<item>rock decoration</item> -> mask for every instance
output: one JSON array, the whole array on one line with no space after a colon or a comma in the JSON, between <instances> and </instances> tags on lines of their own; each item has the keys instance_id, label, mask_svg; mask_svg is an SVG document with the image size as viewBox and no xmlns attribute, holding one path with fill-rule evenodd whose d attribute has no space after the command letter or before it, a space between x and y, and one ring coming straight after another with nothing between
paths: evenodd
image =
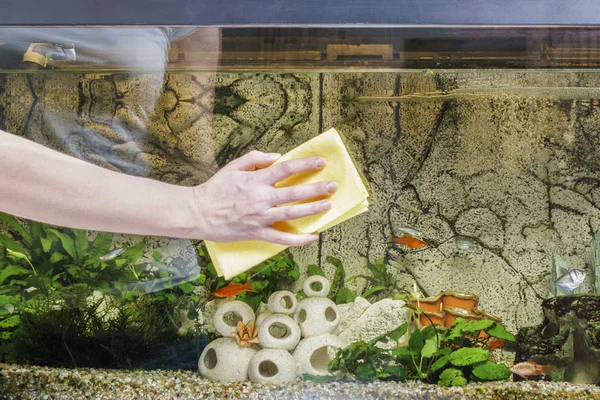
<instances>
[{"instance_id":1,"label":"rock decoration","mask_svg":"<svg viewBox=\"0 0 600 400\"><path fill-rule=\"evenodd\" d=\"M201 354L198 365L201 375L211 380L223 382L242 381L248 379L248 367L252 358L257 351L256 346L243 347L237 344L233 336L238 334L238 323L242 322L242 327L255 320L255 313L246 303L239 301L225 302L214 314L214 326L218 333L224 336L215 340L207 345Z\"/></svg>"},{"instance_id":2,"label":"rock decoration","mask_svg":"<svg viewBox=\"0 0 600 400\"><path fill-rule=\"evenodd\" d=\"M306 374L321 376L329 375L328 365L335 355L335 349L343 348L347 346L347 342L337 336L330 334L323 334L306 338L300 341L293 354L301 373Z\"/></svg>"},{"instance_id":3,"label":"rock decoration","mask_svg":"<svg viewBox=\"0 0 600 400\"><path fill-rule=\"evenodd\" d=\"M251 307L245 303L240 301L231 301L224 304L216 310L214 317L214 326L216 331L222 336L227 337L235 333L237 328L237 322L240 321L246 324L255 320L255 314Z\"/></svg>"},{"instance_id":4,"label":"rock decoration","mask_svg":"<svg viewBox=\"0 0 600 400\"><path fill-rule=\"evenodd\" d=\"M214 381L225 382L229 382L242 381L248 379L248 367L252 358L258 351L254 348L243 348L237 345L234 339L229 337L223 337L212 341L203 351L199 361L199 370L202 376Z\"/></svg>"},{"instance_id":5,"label":"rock decoration","mask_svg":"<svg viewBox=\"0 0 600 400\"><path fill-rule=\"evenodd\" d=\"M326 278L316 275L310 277L304 282L303 289L308 298L301 300L294 314L295 321L299 324L303 337L293 354L298 364L301 374L329 375L327 366L335 354L335 350L346 346L347 342L332 334L341 322L340 312L336 304L325 296L329 294L330 285ZM318 282L322 288L314 288Z\"/></svg>"},{"instance_id":6,"label":"rock decoration","mask_svg":"<svg viewBox=\"0 0 600 400\"><path fill-rule=\"evenodd\" d=\"M340 313L342 317L341 322L335 332L341 339L349 343L362 339L368 341L380 335L390 331L396 328L403 323L410 320L410 311L402 300L384 299L372 304L362 297L357 297L353 303L339 305Z\"/></svg>"},{"instance_id":7,"label":"rock decoration","mask_svg":"<svg viewBox=\"0 0 600 400\"><path fill-rule=\"evenodd\" d=\"M252 382L265 384L270 383L282 384L290 382L297 378L298 372L296 361L292 355L288 351L281 349L270 349L266 348L257 352L252 358L249 365L249 377Z\"/></svg>"},{"instance_id":8,"label":"rock decoration","mask_svg":"<svg viewBox=\"0 0 600 400\"><path fill-rule=\"evenodd\" d=\"M452 291L445 291L434 297L415 299L411 299L411 303L414 307L418 307L422 312L420 316L420 321L421 326L427 326L432 324L436 324L445 327L450 327L458 317L468 320L480 320L486 318L498 322L502 322L501 318L489 314L483 311L478 309L479 300L479 296L472 294L468 294Z\"/></svg>"},{"instance_id":9,"label":"rock decoration","mask_svg":"<svg viewBox=\"0 0 600 400\"><path fill-rule=\"evenodd\" d=\"M300 328L296 322L289 316L282 314L272 314L262 322L258 337L260 345L265 348L291 350L295 348L300 340L301 334Z\"/></svg>"},{"instance_id":10,"label":"rock decoration","mask_svg":"<svg viewBox=\"0 0 600 400\"><path fill-rule=\"evenodd\" d=\"M341 322L341 314L336 304L327 297L330 286L328 279L318 276L307 279L304 284L304 291L308 297L298 302L294 293L287 291L277 291L269 297L267 309L256 317L250 307L240 301L233 301L222 304L214 313L214 327L223 337L210 343L201 354L199 361L199 371L205 377L212 380L224 382L242 381L249 378L252 382L282 384L294 381L300 374L329 375L328 364L333 358L337 349L345 347L348 342L333 334ZM259 344L254 344L256 336Z\"/></svg>"},{"instance_id":11,"label":"rock decoration","mask_svg":"<svg viewBox=\"0 0 600 400\"><path fill-rule=\"evenodd\" d=\"M303 337L310 337L325 334L332 334L340 323L340 314L337 306L333 301L326 297L310 297L300 302L294 316L295 321L299 324Z\"/></svg>"},{"instance_id":12,"label":"rock decoration","mask_svg":"<svg viewBox=\"0 0 600 400\"><path fill-rule=\"evenodd\" d=\"M273 313L292 314L295 312L298 304L295 294L289 291L282 290L274 293L269 297L268 302L268 310Z\"/></svg>"}]
</instances>

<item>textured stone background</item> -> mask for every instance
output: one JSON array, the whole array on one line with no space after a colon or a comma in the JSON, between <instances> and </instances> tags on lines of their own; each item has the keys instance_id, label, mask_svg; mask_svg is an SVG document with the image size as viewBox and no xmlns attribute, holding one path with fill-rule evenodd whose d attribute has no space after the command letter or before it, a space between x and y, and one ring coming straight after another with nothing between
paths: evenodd
<instances>
[{"instance_id":1,"label":"textured stone background","mask_svg":"<svg viewBox=\"0 0 600 400\"><path fill-rule=\"evenodd\" d=\"M369 212L325 232L318 243L294 251L300 263L322 263L329 254L343 259L348 277L364 272L366 262L385 256L402 286L409 288L415 281L425 296L449 289L480 294L482 309L503 318L509 329L537 324L541 317L540 301L548 294L553 276L553 257L559 256L589 273L583 289L592 289L591 235L600 229L600 99L570 99L558 89L553 96L524 96L511 92L459 97L446 101L355 103L356 96L386 96L437 91L499 87L598 87L600 76L595 72L533 71L489 71L406 72L400 73L217 74L180 73L163 75L0 74L0 128L111 169L186 185L201 183L228 161L252 149L284 152L333 126L346 137L352 154L376 193ZM423 250L410 250L391 244L389 238L403 225L422 231L430 246ZM469 236L475 245L466 250L458 248L451 238L457 235ZM350 284L360 289L361 279Z\"/></svg>"}]
</instances>

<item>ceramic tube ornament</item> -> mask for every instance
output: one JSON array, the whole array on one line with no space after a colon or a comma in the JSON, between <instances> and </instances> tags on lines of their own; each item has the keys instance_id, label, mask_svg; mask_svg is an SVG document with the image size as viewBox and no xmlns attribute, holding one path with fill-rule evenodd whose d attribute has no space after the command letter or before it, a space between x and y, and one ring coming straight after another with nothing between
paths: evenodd
<instances>
[{"instance_id":1,"label":"ceramic tube ornament","mask_svg":"<svg viewBox=\"0 0 600 400\"><path fill-rule=\"evenodd\" d=\"M218 338L206 346L201 355L198 364L201 375L210 380L224 382L230 382L243 381L248 378L248 367L251 359L257 351L255 348L243 348L237 345L233 338Z\"/></svg>"},{"instance_id":2,"label":"ceramic tube ornament","mask_svg":"<svg viewBox=\"0 0 600 400\"><path fill-rule=\"evenodd\" d=\"M324 276L314 275L307 278L303 286L304 293L309 297L326 297L329 293L330 287L330 283ZM320 289L315 288L317 285L318 287L320 283Z\"/></svg>"},{"instance_id":3,"label":"ceramic tube ornament","mask_svg":"<svg viewBox=\"0 0 600 400\"><path fill-rule=\"evenodd\" d=\"M273 314L265 319L261 324L259 329L258 338L260 343L263 348L293 350L300 340L301 334L299 326L291 317L281 314Z\"/></svg>"},{"instance_id":4,"label":"ceramic tube ornament","mask_svg":"<svg viewBox=\"0 0 600 400\"><path fill-rule=\"evenodd\" d=\"M253 356L248 367L248 374L251 381L257 383L265 384L269 383L274 384L284 384L295 380L298 374L298 369L295 358L286 350L278 349L262 349Z\"/></svg>"},{"instance_id":5,"label":"ceramic tube ornament","mask_svg":"<svg viewBox=\"0 0 600 400\"><path fill-rule=\"evenodd\" d=\"M300 342L293 353L293 355L298 364L300 374L321 375L329 375L328 367L329 363L333 358L337 349L346 347L347 343L337 336L329 334L325 334L304 339Z\"/></svg>"},{"instance_id":6,"label":"ceramic tube ornament","mask_svg":"<svg viewBox=\"0 0 600 400\"><path fill-rule=\"evenodd\" d=\"M235 333L237 329L237 322L242 321L245 325L255 320L255 313L249 305L240 301L229 301L220 306L214 314L214 326L216 331L222 336L227 337Z\"/></svg>"},{"instance_id":7,"label":"ceramic tube ornament","mask_svg":"<svg viewBox=\"0 0 600 400\"><path fill-rule=\"evenodd\" d=\"M268 309L273 313L289 314L293 314L296 310L298 302L294 294L289 291L283 290L281 291L277 291L272 294L271 295L268 300Z\"/></svg>"},{"instance_id":8,"label":"ceramic tube ornament","mask_svg":"<svg viewBox=\"0 0 600 400\"><path fill-rule=\"evenodd\" d=\"M258 330L260 326L264 321L265 319L273 314L271 311L267 310L265 310L257 316L255 323L255 326Z\"/></svg>"},{"instance_id":9,"label":"ceramic tube ornament","mask_svg":"<svg viewBox=\"0 0 600 400\"><path fill-rule=\"evenodd\" d=\"M303 337L308 337L333 333L341 321L339 309L333 301L325 297L311 297L300 301L294 316L295 321L299 324L301 331Z\"/></svg>"}]
</instances>

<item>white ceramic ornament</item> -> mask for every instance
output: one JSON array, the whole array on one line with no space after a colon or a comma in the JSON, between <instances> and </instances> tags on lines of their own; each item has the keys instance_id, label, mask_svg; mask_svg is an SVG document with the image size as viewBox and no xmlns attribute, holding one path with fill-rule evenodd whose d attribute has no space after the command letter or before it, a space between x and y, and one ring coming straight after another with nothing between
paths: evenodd
<instances>
[{"instance_id":1,"label":"white ceramic ornament","mask_svg":"<svg viewBox=\"0 0 600 400\"><path fill-rule=\"evenodd\" d=\"M273 314L268 317L261 323L258 334L258 338L260 343L263 348L293 350L300 340L301 334L299 326L291 317L281 314Z\"/></svg>"},{"instance_id":2,"label":"white ceramic ornament","mask_svg":"<svg viewBox=\"0 0 600 400\"><path fill-rule=\"evenodd\" d=\"M298 369L295 358L286 350L278 349L261 349L251 359L248 369L248 376L252 382L264 384L268 383L277 384L284 384L295 380L298 375Z\"/></svg>"},{"instance_id":3,"label":"white ceramic ornament","mask_svg":"<svg viewBox=\"0 0 600 400\"><path fill-rule=\"evenodd\" d=\"M273 313L289 314L293 314L296 310L298 302L293 292L283 290L281 291L277 291L272 294L271 295L268 300L268 309Z\"/></svg>"},{"instance_id":4,"label":"white ceramic ornament","mask_svg":"<svg viewBox=\"0 0 600 400\"><path fill-rule=\"evenodd\" d=\"M325 277L318 275L313 275L306 279L303 285L303 290L305 294L309 297L325 297L329 294L330 288L330 283ZM320 289L316 288L320 285Z\"/></svg>"},{"instance_id":5,"label":"white ceramic ornament","mask_svg":"<svg viewBox=\"0 0 600 400\"><path fill-rule=\"evenodd\" d=\"M301 331L303 337L308 337L325 334L329 334L333 333L339 324L341 319L339 310L336 304L330 299L323 297L311 297L300 301L294 315L295 321L299 324Z\"/></svg>"},{"instance_id":6,"label":"white ceramic ornament","mask_svg":"<svg viewBox=\"0 0 600 400\"><path fill-rule=\"evenodd\" d=\"M237 322L242 321L245 325L255 320L255 313L249 305L240 301L229 301L220 306L216 311L214 315L214 326L216 331L222 336L227 337L236 332L237 328Z\"/></svg>"},{"instance_id":7,"label":"white ceramic ornament","mask_svg":"<svg viewBox=\"0 0 600 400\"><path fill-rule=\"evenodd\" d=\"M259 329L260 325L264 322L265 319L273 314L271 311L267 310L265 310L256 317L255 326L256 329Z\"/></svg>"},{"instance_id":8,"label":"white ceramic ornament","mask_svg":"<svg viewBox=\"0 0 600 400\"><path fill-rule=\"evenodd\" d=\"M301 340L293 353L293 355L297 362L300 374L321 375L329 375L328 366L330 362L333 358L337 349L346 347L347 343L335 335L326 334L308 338Z\"/></svg>"},{"instance_id":9,"label":"white ceramic ornament","mask_svg":"<svg viewBox=\"0 0 600 400\"><path fill-rule=\"evenodd\" d=\"M257 351L254 347L244 348L239 347L233 338L218 338L207 345L200 357L199 362L199 370L202 376L213 381L226 382L245 381L248 377L248 368L250 361Z\"/></svg>"}]
</instances>

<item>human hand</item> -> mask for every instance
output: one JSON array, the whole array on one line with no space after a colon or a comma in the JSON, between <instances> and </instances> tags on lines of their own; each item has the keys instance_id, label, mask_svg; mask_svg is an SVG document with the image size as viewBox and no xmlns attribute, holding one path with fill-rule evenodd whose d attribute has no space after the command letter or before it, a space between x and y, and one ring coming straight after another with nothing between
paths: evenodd
<instances>
[{"instance_id":1,"label":"human hand","mask_svg":"<svg viewBox=\"0 0 600 400\"><path fill-rule=\"evenodd\" d=\"M283 188L274 188L276 183L298 173L318 170L326 166L326 160L320 157L311 157L286 161L275 165L271 165L282 155L252 151L228 164L205 183L194 188L198 211L200 228L203 232L201 237L208 240L225 242L243 240L261 240L289 246L299 246L307 244L319 238L317 234L294 234L281 231L271 227L275 222L300 218L329 210L333 206L329 200L320 200L293 205L277 206L329 195L336 191L338 186L335 182L328 181L312 184L300 185Z\"/></svg>"}]
</instances>

